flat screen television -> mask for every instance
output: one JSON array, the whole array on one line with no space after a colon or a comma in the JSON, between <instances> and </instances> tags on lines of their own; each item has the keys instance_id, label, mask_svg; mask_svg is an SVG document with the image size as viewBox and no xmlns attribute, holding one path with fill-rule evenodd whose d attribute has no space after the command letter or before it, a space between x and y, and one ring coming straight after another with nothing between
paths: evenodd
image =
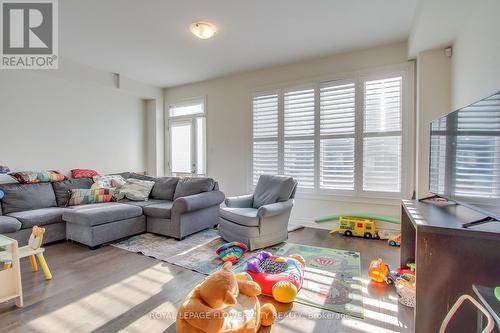
<instances>
[{"instance_id":1,"label":"flat screen television","mask_svg":"<svg viewBox=\"0 0 500 333\"><path fill-rule=\"evenodd\" d=\"M500 92L433 121L430 126L430 143L429 184L430 192L438 196L468 207L494 219L500 220Z\"/></svg>"}]
</instances>

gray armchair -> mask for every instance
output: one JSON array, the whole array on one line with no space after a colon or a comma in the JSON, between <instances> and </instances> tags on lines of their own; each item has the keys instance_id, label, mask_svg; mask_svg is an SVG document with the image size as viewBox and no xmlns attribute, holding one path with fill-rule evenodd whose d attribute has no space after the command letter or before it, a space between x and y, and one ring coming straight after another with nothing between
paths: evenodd
<instances>
[{"instance_id":1,"label":"gray armchair","mask_svg":"<svg viewBox=\"0 0 500 333\"><path fill-rule=\"evenodd\" d=\"M293 204L297 186L297 182L291 177L280 176L262 175L259 180L253 194L234 197L226 198L225 202L226 206L220 209L220 220L219 227L222 238L228 242L237 241L245 243L250 250L258 249L277 244L286 240L288 236L288 223Z\"/></svg>"}]
</instances>

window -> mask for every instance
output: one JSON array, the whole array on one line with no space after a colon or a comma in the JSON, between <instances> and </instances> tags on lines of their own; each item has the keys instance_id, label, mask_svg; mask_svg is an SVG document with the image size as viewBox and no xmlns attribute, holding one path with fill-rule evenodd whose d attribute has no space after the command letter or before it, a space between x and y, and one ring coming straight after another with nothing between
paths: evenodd
<instances>
[{"instance_id":1,"label":"window","mask_svg":"<svg viewBox=\"0 0 500 333\"><path fill-rule=\"evenodd\" d=\"M206 123L205 103L204 99L194 99L169 106L168 115L168 125L170 156L169 168L172 174L185 176L194 175L202 175L206 174Z\"/></svg>"},{"instance_id":2,"label":"window","mask_svg":"<svg viewBox=\"0 0 500 333\"><path fill-rule=\"evenodd\" d=\"M411 89L407 86L409 81L410 67L406 65L403 69L376 75L360 75L345 79L313 83L309 85L256 94L253 98L253 149L252 178L254 186L261 174L286 174L298 180L300 192L336 195L400 197L409 193L408 181L404 182L405 175L409 175L411 148L410 142L411 134L405 128L410 110L410 99Z\"/></svg>"}]
</instances>

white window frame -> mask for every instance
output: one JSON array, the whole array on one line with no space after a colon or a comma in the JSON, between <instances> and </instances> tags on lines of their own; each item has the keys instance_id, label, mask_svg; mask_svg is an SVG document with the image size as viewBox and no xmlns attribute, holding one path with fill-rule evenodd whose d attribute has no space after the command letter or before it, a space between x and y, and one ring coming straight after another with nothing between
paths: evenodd
<instances>
[{"instance_id":1,"label":"white window frame","mask_svg":"<svg viewBox=\"0 0 500 333\"><path fill-rule=\"evenodd\" d=\"M414 101L414 62L406 62L401 64L392 65L355 72L322 76L302 82L286 83L254 90L250 97L252 102L254 97L271 94L278 94L278 166L279 174L283 174L284 156L284 92L292 90L315 88L315 129L314 133L315 151L315 162L314 189L310 190L298 188L297 198L313 199L379 203L387 203L390 199L392 204L399 204L399 199L412 197L414 186L415 136L414 122L415 118ZM402 76L402 124L401 128L402 146L401 177L401 192L387 192L363 191L363 166L364 90L364 82L372 80L387 78L396 76ZM356 87L355 126L355 185L354 190L343 190L323 189L319 187L320 179L320 139L330 135L320 135L320 128L319 87L331 81L346 82L354 82ZM248 178L248 190L253 189L253 144L255 140L253 136L253 126L252 124L251 139L250 174Z\"/></svg>"},{"instance_id":2,"label":"white window frame","mask_svg":"<svg viewBox=\"0 0 500 333\"><path fill-rule=\"evenodd\" d=\"M172 151L171 147L172 139L172 133L171 128L173 124L182 124L191 123L192 132L191 135L191 176L204 176L208 174L207 166L208 166L206 149L207 145L207 128L206 124L207 120L207 109L206 96L198 97L183 99L168 105L165 111L165 115L166 142L167 152L166 156L168 157L167 163L167 173L173 175L171 163L172 159ZM204 164L203 167L204 173L197 173L197 161L198 147L197 148L198 131L197 118L203 118L204 128L203 130L204 136L202 151ZM179 116L170 116L170 108L180 107L193 104L203 104L203 112L199 113Z\"/></svg>"}]
</instances>

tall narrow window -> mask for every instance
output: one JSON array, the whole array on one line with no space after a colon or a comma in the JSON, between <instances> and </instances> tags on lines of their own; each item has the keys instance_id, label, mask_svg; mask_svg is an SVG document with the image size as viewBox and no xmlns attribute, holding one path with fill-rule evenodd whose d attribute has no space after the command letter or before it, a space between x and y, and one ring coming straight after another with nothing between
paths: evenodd
<instances>
[{"instance_id":1,"label":"tall narrow window","mask_svg":"<svg viewBox=\"0 0 500 333\"><path fill-rule=\"evenodd\" d=\"M254 97L253 102L253 184L256 184L260 175L265 174L278 174L278 94L268 94Z\"/></svg>"},{"instance_id":2,"label":"tall narrow window","mask_svg":"<svg viewBox=\"0 0 500 333\"><path fill-rule=\"evenodd\" d=\"M354 190L355 180L355 83L334 81L325 83L320 86L320 188L324 189L345 190Z\"/></svg>"},{"instance_id":3,"label":"tall narrow window","mask_svg":"<svg viewBox=\"0 0 500 333\"><path fill-rule=\"evenodd\" d=\"M390 192L401 192L402 150L402 77L398 76L364 82L364 111L363 150L363 191Z\"/></svg>"},{"instance_id":4,"label":"tall narrow window","mask_svg":"<svg viewBox=\"0 0 500 333\"><path fill-rule=\"evenodd\" d=\"M206 153L205 106L204 99L197 99L179 103L169 106L168 121L169 142L170 154L170 160L169 164L171 173L174 175L189 176L206 174Z\"/></svg>"},{"instance_id":5,"label":"tall narrow window","mask_svg":"<svg viewBox=\"0 0 500 333\"><path fill-rule=\"evenodd\" d=\"M284 97L284 173L295 178L298 182L299 188L314 189L314 163L315 101L315 94L314 89L304 89L285 92Z\"/></svg>"}]
</instances>

